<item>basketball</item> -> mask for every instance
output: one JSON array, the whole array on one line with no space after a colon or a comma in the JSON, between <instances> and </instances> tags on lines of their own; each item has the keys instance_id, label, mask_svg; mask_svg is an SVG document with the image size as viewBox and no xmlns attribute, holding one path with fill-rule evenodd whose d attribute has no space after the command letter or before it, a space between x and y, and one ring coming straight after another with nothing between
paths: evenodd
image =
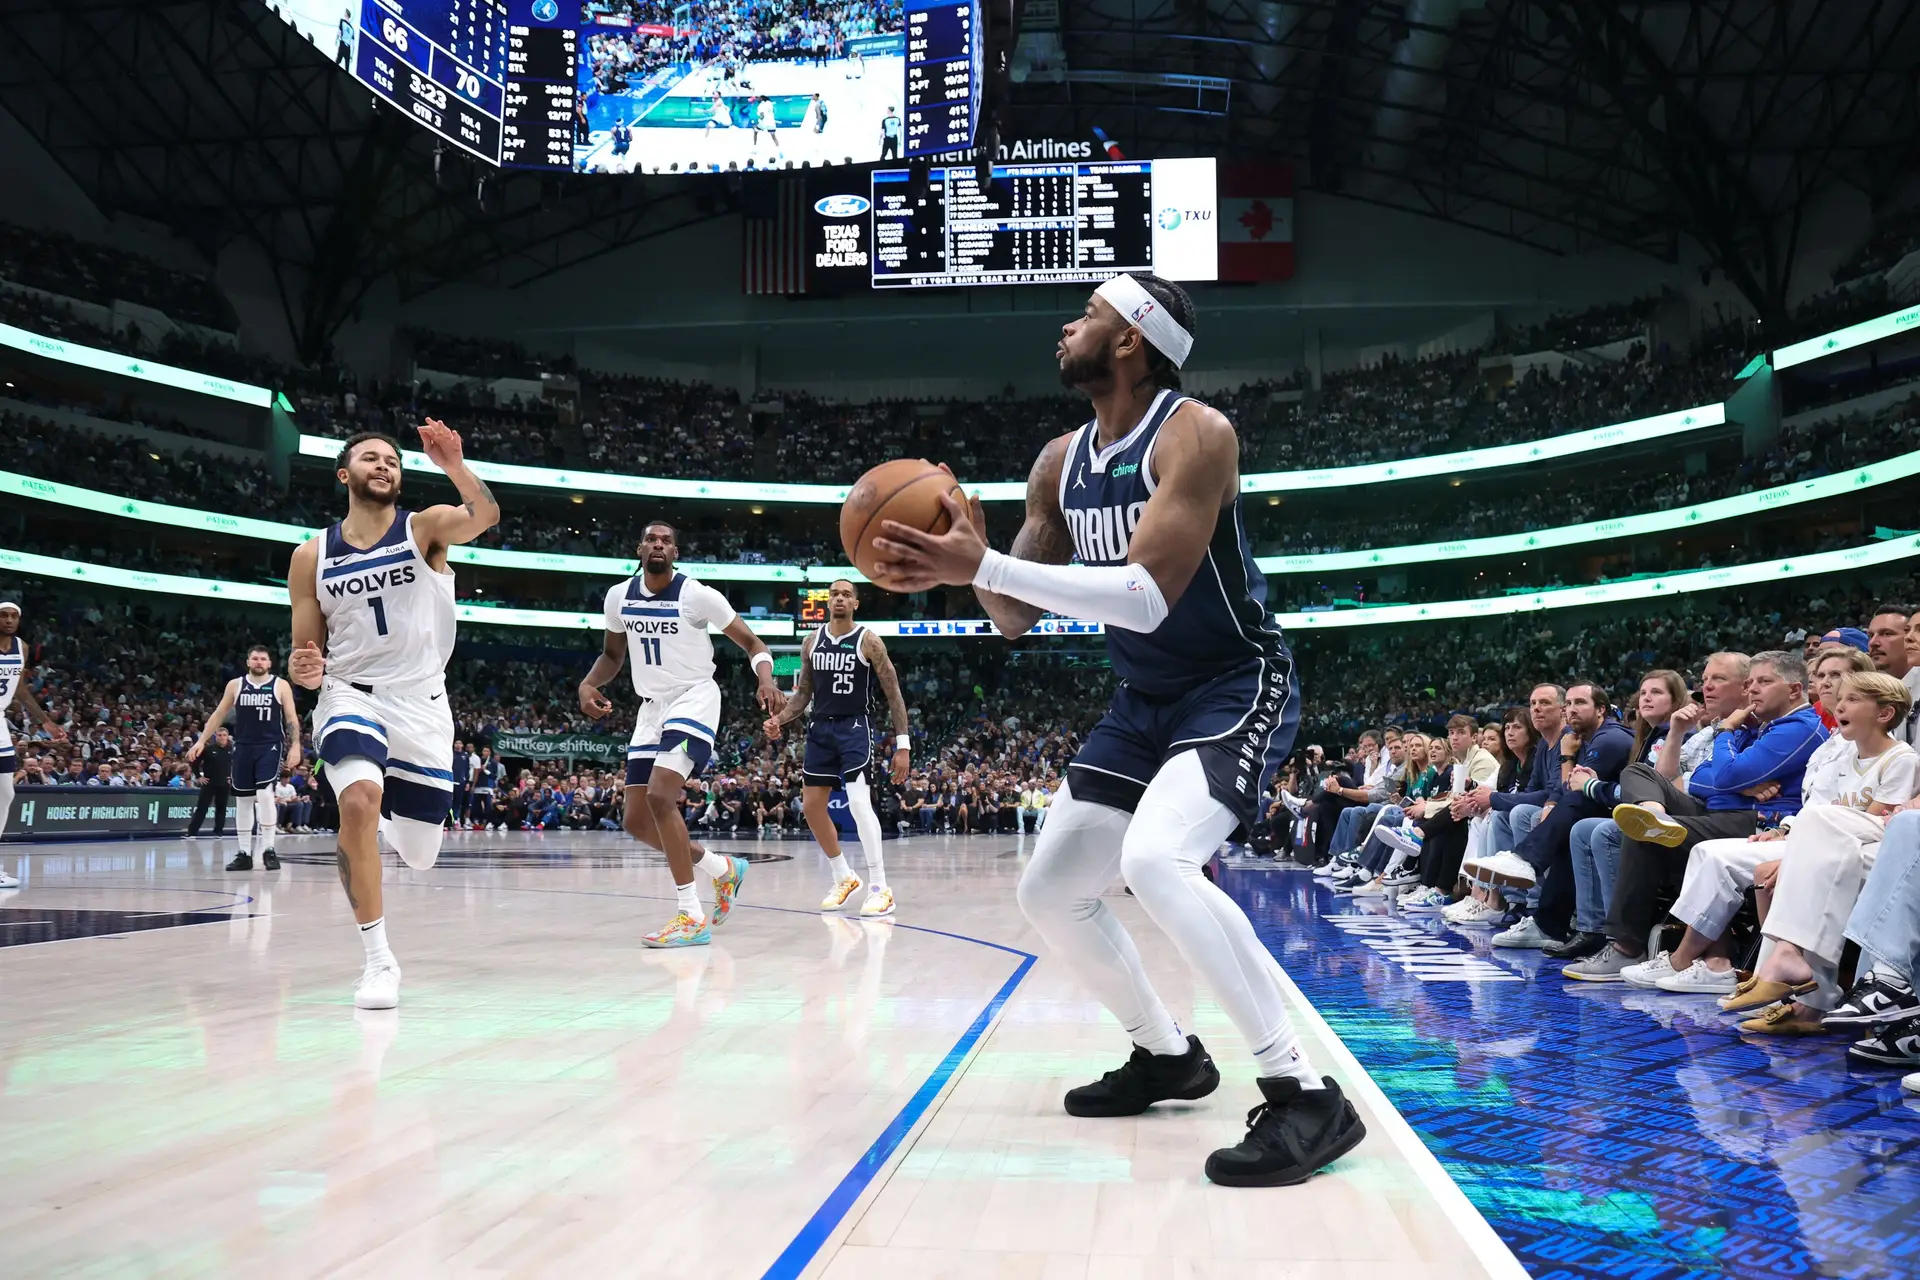
<instances>
[{"instance_id":1,"label":"basketball","mask_svg":"<svg viewBox=\"0 0 1920 1280\"><path fill-rule=\"evenodd\" d=\"M843 504L840 519L841 541L852 563L869 580L886 589L889 584L876 574L873 565L878 556L872 544L888 519L936 535L950 528L950 518L940 499L945 492L960 490L951 474L925 459L900 459L876 465L857 480Z\"/></svg>"}]
</instances>

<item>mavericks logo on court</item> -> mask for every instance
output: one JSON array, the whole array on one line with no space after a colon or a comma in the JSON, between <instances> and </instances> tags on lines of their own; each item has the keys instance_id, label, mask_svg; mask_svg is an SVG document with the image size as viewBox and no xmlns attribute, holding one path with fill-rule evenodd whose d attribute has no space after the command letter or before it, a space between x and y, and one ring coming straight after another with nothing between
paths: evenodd
<instances>
[{"instance_id":1,"label":"mavericks logo on court","mask_svg":"<svg viewBox=\"0 0 1920 1280\"><path fill-rule=\"evenodd\" d=\"M814 207L817 213L826 218L847 218L856 217L868 211L871 203L866 198L852 194L840 194L824 197L817 201Z\"/></svg>"}]
</instances>

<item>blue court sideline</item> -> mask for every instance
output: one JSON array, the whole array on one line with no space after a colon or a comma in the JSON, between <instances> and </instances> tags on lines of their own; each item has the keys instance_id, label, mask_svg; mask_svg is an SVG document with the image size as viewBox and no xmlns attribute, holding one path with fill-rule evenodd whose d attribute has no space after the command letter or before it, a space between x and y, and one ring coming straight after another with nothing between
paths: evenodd
<instances>
[{"instance_id":1,"label":"blue court sideline","mask_svg":"<svg viewBox=\"0 0 1920 1280\"><path fill-rule=\"evenodd\" d=\"M1920 1099L1901 1094L1898 1070L1852 1068L1845 1058L1846 1035L1790 1040L1742 1037L1712 998L1568 982L1537 952L1494 951L1489 930L1457 930L1431 917L1392 915L1383 903L1337 898L1302 872L1227 869L1219 881L1247 909L1263 939L1443 1165L1537 1280L1822 1276L1880 1280L1920 1275Z\"/></svg>"}]
</instances>

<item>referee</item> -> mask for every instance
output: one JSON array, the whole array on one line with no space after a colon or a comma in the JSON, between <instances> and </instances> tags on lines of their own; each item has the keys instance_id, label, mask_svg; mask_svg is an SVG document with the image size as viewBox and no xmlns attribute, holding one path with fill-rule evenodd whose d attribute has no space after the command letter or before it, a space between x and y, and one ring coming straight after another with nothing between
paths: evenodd
<instances>
[{"instance_id":1,"label":"referee","mask_svg":"<svg viewBox=\"0 0 1920 1280\"><path fill-rule=\"evenodd\" d=\"M232 765L232 738L227 728L222 726L200 756L199 763L203 775L187 831L188 838L197 838L210 804L214 809L213 835L216 839L223 833L228 807L232 797L231 769Z\"/></svg>"}]
</instances>

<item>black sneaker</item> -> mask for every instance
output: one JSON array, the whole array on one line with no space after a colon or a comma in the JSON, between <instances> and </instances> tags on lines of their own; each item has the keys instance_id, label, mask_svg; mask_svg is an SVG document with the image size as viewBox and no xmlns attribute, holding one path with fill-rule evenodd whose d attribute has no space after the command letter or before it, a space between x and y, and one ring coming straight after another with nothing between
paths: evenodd
<instances>
[{"instance_id":1,"label":"black sneaker","mask_svg":"<svg viewBox=\"0 0 1920 1280\"><path fill-rule=\"evenodd\" d=\"M274 850L268 849L263 852L262 866L265 871L276 871L281 869L281 863Z\"/></svg>"},{"instance_id":2,"label":"black sneaker","mask_svg":"<svg viewBox=\"0 0 1920 1280\"><path fill-rule=\"evenodd\" d=\"M1155 1055L1137 1044L1123 1068L1107 1072L1098 1082L1069 1090L1065 1096L1065 1110L1076 1117L1121 1117L1141 1114L1155 1103L1168 1100L1198 1100L1211 1094L1220 1084L1219 1070L1197 1037L1187 1036L1188 1051L1180 1056Z\"/></svg>"},{"instance_id":3,"label":"black sneaker","mask_svg":"<svg viewBox=\"0 0 1920 1280\"><path fill-rule=\"evenodd\" d=\"M242 872L254 870L252 858L247 852L242 851L236 854L234 858L226 865L225 870L232 872Z\"/></svg>"},{"instance_id":4,"label":"black sneaker","mask_svg":"<svg viewBox=\"0 0 1920 1280\"><path fill-rule=\"evenodd\" d=\"M1266 1101L1248 1114L1248 1134L1239 1145L1214 1152L1205 1163L1205 1174L1213 1183L1229 1186L1283 1186L1299 1184L1359 1144L1366 1132L1360 1118L1331 1078L1323 1077L1323 1090L1307 1091L1296 1078L1260 1079L1258 1084Z\"/></svg>"},{"instance_id":5,"label":"black sneaker","mask_svg":"<svg viewBox=\"0 0 1920 1280\"><path fill-rule=\"evenodd\" d=\"M1605 934L1578 931L1564 941L1550 943L1541 949L1541 955L1551 959L1579 960L1597 954L1609 941Z\"/></svg>"},{"instance_id":6,"label":"black sneaker","mask_svg":"<svg viewBox=\"0 0 1920 1280\"><path fill-rule=\"evenodd\" d=\"M1920 1017L1911 1017L1905 1021L1878 1026L1870 1037L1856 1042L1846 1052L1850 1062L1910 1068L1920 1066Z\"/></svg>"},{"instance_id":7,"label":"black sneaker","mask_svg":"<svg viewBox=\"0 0 1920 1280\"><path fill-rule=\"evenodd\" d=\"M1920 1001L1909 986L1897 979L1869 972L1857 980L1842 1002L1822 1018L1822 1027L1872 1026L1884 1023L1903 1021L1920 1014Z\"/></svg>"}]
</instances>

